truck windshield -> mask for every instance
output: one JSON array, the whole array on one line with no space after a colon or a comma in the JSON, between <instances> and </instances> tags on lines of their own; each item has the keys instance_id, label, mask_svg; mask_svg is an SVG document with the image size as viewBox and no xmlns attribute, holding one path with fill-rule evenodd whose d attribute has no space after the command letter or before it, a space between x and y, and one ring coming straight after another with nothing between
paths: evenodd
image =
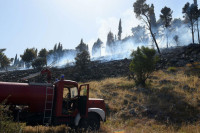
<instances>
[{"instance_id":1,"label":"truck windshield","mask_svg":"<svg viewBox=\"0 0 200 133\"><path fill-rule=\"evenodd\" d=\"M72 87L71 89L70 87L71 97L72 98L73 98L77 96L78 96L78 91L77 87Z\"/></svg>"}]
</instances>

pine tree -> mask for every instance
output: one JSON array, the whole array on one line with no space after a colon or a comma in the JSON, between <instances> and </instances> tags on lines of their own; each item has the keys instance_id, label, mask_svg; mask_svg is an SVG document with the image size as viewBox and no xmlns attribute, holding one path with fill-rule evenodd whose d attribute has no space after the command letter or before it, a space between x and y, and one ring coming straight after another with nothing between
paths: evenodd
<instances>
[{"instance_id":1,"label":"pine tree","mask_svg":"<svg viewBox=\"0 0 200 133\"><path fill-rule=\"evenodd\" d=\"M112 32L110 31L107 36L106 48L106 52L108 53L112 52L110 53L113 53L113 48L114 40L114 36Z\"/></svg>"},{"instance_id":2,"label":"pine tree","mask_svg":"<svg viewBox=\"0 0 200 133\"><path fill-rule=\"evenodd\" d=\"M17 65L18 58L17 60L17 53L14 60L14 65Z\"/></svg>"},{"instance_id":3,"label":"pine tree","mask_svg":"<svg viewBox=\"0 0 200 133\"><path fill-rule=\"evenodd\" d=\"M57 50L57 44L54 45L54 50L52 51L56 52Z\"/></svg>"},{"instance_id":4,"label":"pine tree","mask_svg":"<svg viewBox=\"0 0 200 133\"><path fill-rule=\"evenodd\" d=\"M162 8L160 18L162 21L164 29L165 27L166 33L167 43L167 47L168 49L168 44L169 46L168 41L168 34L169 26L171 25L172 17L172 13L173 13L171 9L165 6L166 7Z\"/></svg>"},{"instance_id":5,"label":"pine tree","mask_svg":"<svg viewBox=\"0 0 200 133\"><path fill-rule=\"evenodd\" d=\"M135 0L137 1L133 4L135 15L136 13L136 17L144 21L145 24L147 29L148 29L150 33L157 48L159 54L161 54L160 51L155 35L155 33L153 31L155 20L154 21L153 17L154 19L153 14L155 14L154 12L154 8L153 3L151 7L150 6L146 4L146 0Z\"/></svg>"},{"instance_id":6,"label":"pine tree","mask_svg":"<svg viewBox=\"0 0 200 133\"><path fill-rule=\"evenodd\" d=\"M182 10L182 14L183 13L185 18L188 20L189 20L189 26L191 30L192 36L192 41L194 44L194 34L195 30L194 25L195 27L195 22L197 21L198 15L199 14L198 7L193 4L190 4L188 1L184 6Z\"/></svg>"},{"instance_id":7,"label":"pine tree","mask_svg":"<svg viewBox=\"0 0 200 133\"><path fill-rule=\"evenodd\" d=\"M121 20L120 18L118 29L118 40L121 40L122 28L121 24Z\"/></svg>"},{"instance_id":8,"label":"pine tree","mask_svg":"<svg viewBox=\"0 0 200 133\"><path fill-rule=\"evenodd\" d=\"M152 27L154 27L155 29L156 25L156 18L154 9L154 5L152 3L151 6L149 10L150 21L152 25Z\"/></svg>"},{"instance_id":9,"label":"pine tree","mask_svg":"<svg viewBox=\"0 0 200 133\"><path fill-rule=\"evenodd\" d=\"M83 42L83 40L82 38L80 44L76 47L76 51L79 53L83 52L84 51L88 51L88 45Z\"/></svg>"},{"instance_id":10,"label":"pine tree","mask_svg":"<svg viewBox=\"0 0 200 133\"><path fill-rule=\"evenodd\" d=\"M103 43L99 38L98 39L94 44L92 48L92 55L95 56L101 56L101 46Z\"/></svg>"}]
</instances>

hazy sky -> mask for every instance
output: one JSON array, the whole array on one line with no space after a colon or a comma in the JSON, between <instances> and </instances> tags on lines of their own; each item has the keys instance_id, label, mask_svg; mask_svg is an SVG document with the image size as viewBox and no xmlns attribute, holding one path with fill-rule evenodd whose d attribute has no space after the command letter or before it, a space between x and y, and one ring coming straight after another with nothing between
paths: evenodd
<instances>
[{"instance_id":1,"label":"hazy sky","mask_svg":"<svg viewBox=\"0 0 200 133\"><path fill-rule=\"evenodd\" d=\"M142 21L137 20L133 12L133 4L136 0L0 0L0 48L7 48L5 53L9 58L14 57L17 52L18 55L23 54L24 49L34 47L39 49L43 48L52 49L56 43L61 42L64 48L69 49L74 49L80 42L81 38L91 47L94 42L98 37L105 42L107 34L110 30L116 34L117 34L119 19L122 18L123 37L131 35L131 27L137 26ZM182 8L186 2L191 2L192 4L193 0L147 0L148 5L149 4L153 3L155 7L157 19L158 19L160 12L161 8L165 6L170 7L173 11L173 17L182 17Z\"/></svg>"}]
</instances>

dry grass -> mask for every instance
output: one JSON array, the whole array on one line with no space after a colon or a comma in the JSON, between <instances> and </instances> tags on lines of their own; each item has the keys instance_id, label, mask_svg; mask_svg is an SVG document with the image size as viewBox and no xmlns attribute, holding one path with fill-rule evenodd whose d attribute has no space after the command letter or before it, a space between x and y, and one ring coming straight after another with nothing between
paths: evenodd
<instances>
[{"instance_id":1,"label":"dry grass","mask_svg":"<svg viewBox=\"0 0 200 133\"><path fill-rule=\"evenodd\" d=\"M30 126L26 126L23 130L24 133L63 133L71 131L70 130L70 128L64 125L60 125L60 126L51 127L41 126L33 126L35 127Z\"/></svg>"},{"instance_id":2,"label":"dry grass","mask_svg":"<svg viewBox=\"0 0 200 133\"><path fill-rule=\"evenodd\" d=\"M104 99L107 107L107 121L101 124L101 128L99 132L106 132L111 133L115 132L122 133L186 133L196 133L200 132L199 117L200 119L200 92L200 80L198 75L191 75L186 73L189 65L184 68L176 68L176 71L171 72L164 70L159 70L153 73L151 78L148 81L148 88L136 87L133 80L129 80L125 77L113 78L108 78L103 80L86 82L90 84L90 97L99 98ZM25 127L23 131L29 133L38 132L44 133L47 132L68 132L68 127L62 126L46 128L41 126L35 127ZM150 110L152 112L147 112L146 110Z\"/></svg>"},{"instance_id":3,"label":"dry grass","mask_svg":"<svg viewBox=\"0 0 200 133\"><path fill-rule=\"evenodd\" d=\"M185 68L176 68L176 71L170 72L161 70L154 72L149 82L148 88L135 87L133 80L129 80L125 77L115 78L110 78L100 81L93 81L89 82L90 86L90 97L96 97L105 99L105 101L108 107L108 118L107 122L103 124L102 128L106 129L107 132L123 131L126 132L149 132L159 132L168 132L172 133L177 132L200 132L200 126L198 123L199 119L191 120L199 114L199 102L200 94L199 92L200 80L197 75L194 76L185 74ZM154 110L164 114L161 114L161 119L153 117L151 118L147 115L142 114L146 106ZM131 115L130 111L134 109L137 115ZM176 117L174 118L163 118L170 113L171 117Z\"/></svg>"}]
</instances>

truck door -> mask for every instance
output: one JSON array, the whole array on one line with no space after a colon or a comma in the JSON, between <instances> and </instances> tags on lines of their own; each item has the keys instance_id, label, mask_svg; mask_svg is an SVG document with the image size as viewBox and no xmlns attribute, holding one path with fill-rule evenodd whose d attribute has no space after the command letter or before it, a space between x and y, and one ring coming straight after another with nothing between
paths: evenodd
<instances>
[{"instance_id":1,"label":"truck door","mask_svg":"<svg viewBox=\"0 0 200 133\"><path fill-rule=\"evenodd\" d=\"M88 112L87 106L89 95L89 84L83 84L85 85L81 85L79 88L79 94L78 109L79 111L81 116L86 116Z\"/></svg>"}]
</instances>

